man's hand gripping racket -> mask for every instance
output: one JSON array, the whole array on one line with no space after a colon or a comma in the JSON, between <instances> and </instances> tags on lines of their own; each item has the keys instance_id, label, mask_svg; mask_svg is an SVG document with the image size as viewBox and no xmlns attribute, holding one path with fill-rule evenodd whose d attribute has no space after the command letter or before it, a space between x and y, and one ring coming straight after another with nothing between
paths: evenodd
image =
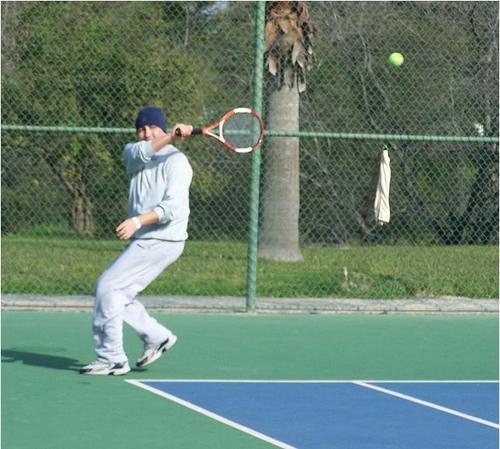
<instances>
[{"instance_id":1,"label":"man's hand gripping racket","mask_svg":"<svg viewBox=\"0 0 500 449\"><path fill-rule=\"evenodd\" d=\"M262 142L264 133L264 124L260 116L253 111L247 108L235 108L224 114L220 119L213 123L202 128L194 128L191 135L199 135L211 137L224 145L230 152L245 153L255 151ZM178 137L183 137L182 129L176 128L174 133Z\"/></svg>"}]
</instances>

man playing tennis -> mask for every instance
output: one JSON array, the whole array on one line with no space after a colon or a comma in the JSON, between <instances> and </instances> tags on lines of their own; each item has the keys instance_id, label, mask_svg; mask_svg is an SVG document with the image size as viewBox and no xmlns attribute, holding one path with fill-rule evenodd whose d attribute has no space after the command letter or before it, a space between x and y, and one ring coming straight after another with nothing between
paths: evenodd
<instances>
[{"instance_id":1,"label":"man playing tennis","mask_svg":"<svg viewBox=\"0 0 500 449\"><path fill-rule=\"evenodd\" d=\"M137 297L160 273L179 258L183 251L187 233L189 210L189 189L192 177L192 169L185 155L172 145L173 139L183 139L191 135L193 127L189 125L178 124L172 129L181 131L168 133L166 121L161 110L155 107L146 107L139 111L136 121L138 141L125 145L123 152L129 183L128 218L116 227L116 236L122 240L132 240L129 244L101 275L96 284L93 320L93 335L97 359L79 371L84 375L123 375L130 371L128 359L123 347L123 322L129 324L144 343L144 351L135 364L139 367L143 367L155 361L176 343L177 338L173 333L150 316Z\"/></svg>"}]
</instances>

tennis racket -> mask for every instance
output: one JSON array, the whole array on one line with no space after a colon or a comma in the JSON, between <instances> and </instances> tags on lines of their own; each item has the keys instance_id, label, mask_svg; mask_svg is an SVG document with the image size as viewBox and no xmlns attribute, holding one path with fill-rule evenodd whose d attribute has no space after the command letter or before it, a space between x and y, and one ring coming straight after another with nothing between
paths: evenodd
<instances>
[{"instance_id":1,"label":"tennis racket","mask_svg":"<svg viewBox=\"0 0 500 449\"><path fill-rule=\"evenodd\" d=\"M200 135L207 136L220 142L231 152L244 153L248 153L256 150L262 142L264 133L264 124L260 116L255 112L247 108L235 108L225 113L220 119L213 123L202 128L194 128L191 135ZM175 134L181 137L181 130L176 128Z\"/></svg>"}]
</instances>

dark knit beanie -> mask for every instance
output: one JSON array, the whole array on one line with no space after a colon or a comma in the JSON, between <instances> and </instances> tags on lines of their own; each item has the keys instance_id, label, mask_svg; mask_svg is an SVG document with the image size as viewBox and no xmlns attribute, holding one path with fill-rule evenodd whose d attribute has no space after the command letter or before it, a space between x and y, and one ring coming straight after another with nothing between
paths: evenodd
<instances>
[{"instance_id":1,"label":"dark knit beanie","mask_svg":"<svg viewBox=\"0 0 500 449\"><path fill-rule=\"evenodd\" d=\"M167 125L166 120L163 113L160 108L156 107L148 106L140 110L137 116L135 124L136 130L148 125L155 125L161 128L166 133Z\"/></svg>"}]
</instances>

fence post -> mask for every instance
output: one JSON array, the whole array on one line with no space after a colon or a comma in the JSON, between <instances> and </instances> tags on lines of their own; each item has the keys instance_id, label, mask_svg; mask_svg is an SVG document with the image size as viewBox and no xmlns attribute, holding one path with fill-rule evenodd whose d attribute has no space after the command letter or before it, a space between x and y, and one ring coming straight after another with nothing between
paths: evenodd
<instances>
[{"instance_id":1,"label":"fence post","mask_svg":"<svg viewBox=\"0 0 500 449\"><path fill-rule=\"evenodd\" d=\"M246 300L246 312L255 310L256 289L257 275L256 277L257 263L258 229L260 172L261 156L259 150L252 154L252 164L249 209L250 207L247 271ZM256 1L255 24L255 56L253 102L253 108L255 112L262 114L262 96L263 74L263 49L264 33L265 11L265 1Z\"/></svg>"}]
</instances>

